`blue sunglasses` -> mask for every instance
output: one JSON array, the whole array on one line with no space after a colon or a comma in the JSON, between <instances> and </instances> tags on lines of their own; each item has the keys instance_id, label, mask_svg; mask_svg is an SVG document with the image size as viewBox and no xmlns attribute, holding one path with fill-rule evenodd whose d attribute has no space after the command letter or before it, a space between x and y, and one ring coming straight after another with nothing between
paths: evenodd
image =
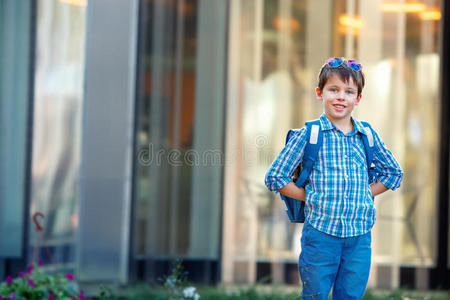
<instances>
[{"instance_id":1,"label":"blue sunglasses","mask_svg":"<svg viewBox=\"0 0 450 300\"><path fill-rule=\"evenodd\" d=\"M340 66L345 62L349 68L350 67L352 70L357 71L361 71L362 67L362 65L358 62L355 60L345 60L341 58L333 57L335 58L330 58L328 61L328 65L333 68L339 67Z\"/></svg>"}]
</instances>

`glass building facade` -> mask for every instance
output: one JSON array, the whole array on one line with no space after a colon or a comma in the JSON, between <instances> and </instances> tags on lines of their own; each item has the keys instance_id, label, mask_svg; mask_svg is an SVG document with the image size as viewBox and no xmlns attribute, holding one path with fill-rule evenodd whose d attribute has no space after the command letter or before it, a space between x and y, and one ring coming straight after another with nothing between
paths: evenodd
<instances>
[{"instance_id":1,"label":"glass building facade","mask_svg":"<svg viewBox=\"0 0 450 300\"><path fill-rule=\"evenodd\" d=\"M286 132L320 116L323 106L314 96L318 70L328 57L353 57L362 63L366 79L362 100L353 116L370 122L397 157L406 174L401 189L376 197L377 221L373 231L373 256L369 286L390 288L406 285L418 288L445 286L442 276L449 276L449 203L448 74L449 5L441 0L406 1L318 0L111 0L105 1L70 0L2 1L0 5L0 109L1 133L0 140L0 233L7 238L0 240L0 278L40 258L49 266L75 271L80 282L127 282L155 280L169 271L171 261L182 258L194 282L253 283L269 275L272 283L298 284L297 263L302 225L289 224L282 201L264 187L264 174L283 146ZM38 232L33 217L36 221L45 228Z\"/></svg>"}]
</instances>

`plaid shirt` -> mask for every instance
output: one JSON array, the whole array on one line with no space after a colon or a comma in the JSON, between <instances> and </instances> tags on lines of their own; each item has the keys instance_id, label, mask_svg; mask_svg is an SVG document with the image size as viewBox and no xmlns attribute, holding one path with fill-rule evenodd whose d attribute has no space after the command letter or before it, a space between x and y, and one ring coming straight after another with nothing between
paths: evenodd
<instances>
[{"instance_id":1,"label":"plaid shirt","mask_svg":"<svg viewBox=\"0 0 450 300\"><path fill-rule=\"evenodd\" d=\"M374 203L369 184L365 151L361 135L366 134L363 125L358 121L352 118L354 126L353 131L346 134L336 128L334 124L322 114L320 118L320 123L323 133L323 144L318 153L318 158L311 173L309 182L306 186L306 200L305 211L306 221L318 230L339 237L350 237L364 234L370 231L375 222L376 214ZM265 179L266 186L272 191L277 191L292 181L291 176L296 168L302 160L303 152L307 142L306 126L294 133L294 134L268 170ZM403 177L403 173L399 164L375 131L373 135L375 145L373 162L379 174L377 180L381 182L388 188L394 190L398 188Z\"/></svg>"}]
</instances>

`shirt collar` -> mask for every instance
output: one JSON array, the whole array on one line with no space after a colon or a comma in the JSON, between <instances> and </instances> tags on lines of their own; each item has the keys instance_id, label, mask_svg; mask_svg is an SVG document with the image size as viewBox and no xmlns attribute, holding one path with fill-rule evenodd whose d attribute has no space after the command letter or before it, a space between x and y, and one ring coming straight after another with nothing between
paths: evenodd
<instances>
[{"instance_id":1,"label":"shirt collar","mask_svg":"<svg viewBox=\"0 0 450 300\"><path fill-rule=\"evenodd\" d=\"M326 116L324 112L320 117L319 119L322 131L330 130L337 127L333 124Z\"/></svg>"},{"instance_id":2,"label":"shirt collar","mask_svg":"<svg viewBox=\"0 0 450 300\"><path fill-rule=\"evenodd\" d=\"M323 113L320 117L319 119L320 121L321 127L323 131L330 130L337 127L326 117L327 116ZM361 122L351 117L354 127L354 131L358 132L365 135L366 133L364 127Z\"/></svg>"},{"instance_id":3,"label":"shirt collar","mask_svg":"<svg viewBox=\"0 0 450 300\"><path fill-rule=\"evenodd\" d=\"M355 129L357 133L358 132L362 134L366 135L366 133L365 129L363 125L360 121L357 120L352 117L351 119L352 119L354 126L354 131Z\"/></svg>"}]
</instances>

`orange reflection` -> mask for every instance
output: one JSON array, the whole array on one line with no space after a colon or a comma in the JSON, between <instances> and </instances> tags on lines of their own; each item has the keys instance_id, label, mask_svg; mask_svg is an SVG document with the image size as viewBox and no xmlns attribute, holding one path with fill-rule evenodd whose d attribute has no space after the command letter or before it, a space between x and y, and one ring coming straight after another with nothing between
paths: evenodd
<instances>
[{"instance_id":1,"label":"orange reflection","mask_svg":"<svg viewBox=\"0 0 450 300\"><path fill-rule=\"evenodd\" d=\"M284 18L277 17L273 18L273 24L275 28L275 29L280 30L288 28L290 28L290 30L294 32L298 31L300 27L300 24L296 19L292 18Z\"/></svg>"},{"instance_id":2,"label":"orange reflection","mask_svg":"<svg viewBox=\"0 0 450 300\"><path fill-rule=\"evenodd\" d=\"M78 216L79 215L75 213L70 216L70 223L73 229L74 228L78 228L79 221Z\"/></svg>"}]
</instances>

